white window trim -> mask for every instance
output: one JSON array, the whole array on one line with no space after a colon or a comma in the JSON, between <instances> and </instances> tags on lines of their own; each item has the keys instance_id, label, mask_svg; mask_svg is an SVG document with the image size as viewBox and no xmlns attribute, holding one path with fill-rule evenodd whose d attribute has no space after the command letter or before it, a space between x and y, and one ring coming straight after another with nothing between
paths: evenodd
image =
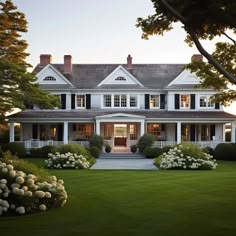
<instances>
[{"instance_id":1,"label":"white window trim","mask_svg":"<svg viewBox=\"0 0 236 236\"><path fill-rule=\"evenodd\" d=\"M182 93L184 94L180 94L179 102L179 106L181 110L189 110L191 107L191 95L186 93ZM182 95L189 96L189 106L187 107L182 107L181 104L181 96L184 96Z\"/></svg>"},{"instance_id":2,"label":"white window trim","mask_svg":"<svg viewBox=\"0 0 236 236\"><path fill-rule=\"evenodd\" d=\"M149 108L152 110L160 109L160 101L161 103L160 98L160 94L158 93L159 94L155 94L151 93L153 94L149 94ZM159 104L158 102L159 106L155 107L151 107L150 104L151 100L151 96L159 96Z\"/></svg>"},{"instance_id":3,"label":"white window trim","mask_svg":"<svg viewBox=\"0 0 236 236\"><path fill-rule=\"evenodd\" d=\"M107 93L102 94L101 104L101 108L104 109L112 108L113 109L122 109L126 108L133 109L138 109L140 106L140 101L139 103L140 99L139 101L140 97L139 94L135 94L119 93ZM122 107L121 104L121 97L120 100L120 105L119 107L115 107L114 104L114 96L116 95L126 95L126 107ZM108 107L104 106L104 95L111 95L111 107ZM136 96L137 98L137 106L135 107L131 107L130 104L130 96Z\"/></svg>"},{"instance_id":4,"label":"white window trim","mask_svg":"<svg viewBox=\"0 0 236 236\"><path fill-rule=\"evenodd\" d=\"M208 106L209 100L212 95L206 94L199 94L198 97L198 108L202 110L208 109L206 110L212 110L213 109L214 111L215 107L215 103L213 103L213 106L209 107ZM200 104L200 98L202 97L205 96L207 101L206 102L206 107L201 107Z\"/></svg>"},{"instance_id":5,"label":"white window trim","mask_svg":"<svg viewBox=\"0 0 236 236\"><path fill-rule=\"evenodd\" d=\"M86 94L76 94L75 104L75 108L78 109L86 109ZM76 105L78 104L77 101L77 96L84 96L85 102L84 103L84 107L80 107Z\"/></svg>"}]
</instances>

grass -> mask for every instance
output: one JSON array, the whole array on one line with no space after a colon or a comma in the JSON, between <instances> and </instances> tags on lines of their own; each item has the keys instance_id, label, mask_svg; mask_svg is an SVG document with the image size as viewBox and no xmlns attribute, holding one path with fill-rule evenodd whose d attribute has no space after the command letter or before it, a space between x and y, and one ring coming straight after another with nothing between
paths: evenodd
<instances>
[{"instance_id":1,"label":"grass","mask_svg":"<svg viewBox=\"0 0 236 236\"><path fill-rule=\"evenodd\" d=\"M180 235L197 236L213 235L216 236L222 235L227 236L235 235L236 229L236 162L220 162L217 170L211 171L117 171L85 170L66 170L50 171L50 173L64 179L66 188L69 195L68 202L65 207L31 215L16 217L1 218L0 223L0 235L14 236L18 234L26 236L37 236L48 235L53 236L96 235L132 235L139 236L148 235L167 236L171 235L176 236ZM42 161L37 161L38 165L42 165Z\"/></svg>"}]
</instances>

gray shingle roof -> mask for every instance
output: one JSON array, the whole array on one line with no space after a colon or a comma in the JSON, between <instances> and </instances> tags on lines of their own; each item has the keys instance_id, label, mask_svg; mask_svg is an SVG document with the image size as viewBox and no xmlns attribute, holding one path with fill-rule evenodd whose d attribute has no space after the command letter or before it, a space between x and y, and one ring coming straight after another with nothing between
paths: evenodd
<instances>
[{"instance_id":1,"label":"gray shingle roof","mask_svg":"<svg viewBox=\"0 0 236 236\"><path fill-rule=\"evenodd\" d=\"M73 69L72 74L63 74L63 64L51 64L59 71L78 89L95 89L100 82L102 81L112 72L120 65L121 65L133 75L144 87L152 89L162 89L165 87L183 71L184 64L133 64L132 69L128 69L126 64L73 64ZM34 70L35 73L37 73L44 68L38 65Z\"/></svg>"},{"instance_id":2,"label":"gray shingle roof","mask_svg":"<svg viewBox=\"0 0 236 236\"><path fill-rule=\"evenodd\" d=\"M59 110L28 110L17 113L9 116L9 118L17 121L17 119L45 119L45 121L49 119L55 119L53 120L62 119L95 119L96 116L110 115L118 113L122 113L131 115L144 116L148 119L152 119L168 121L169 120L173 121L182 119L195 120L206 120L204 119L212 120L216 120L220 119L225 120L235 120L236 116L226 112L222 111L213 111L209 112L199 111L163 111L141 110L136 111L130 110L96 110L92 109L90 110L73 111Z\"/></svg>"}]
</instances>

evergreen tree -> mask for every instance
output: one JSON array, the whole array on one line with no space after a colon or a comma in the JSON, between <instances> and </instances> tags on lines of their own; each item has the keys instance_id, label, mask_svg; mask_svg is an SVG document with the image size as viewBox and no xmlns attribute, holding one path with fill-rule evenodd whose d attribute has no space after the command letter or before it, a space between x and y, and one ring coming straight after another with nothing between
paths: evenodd
<instances>
[{"instance_id":1,"label":"evergreen tree","mask_svg":"<svg viewBox=\"0 0 236 236\"><path fill-rule=\"evenodd\" d=\"M236 36L236 2L231 0L152 0L155 10L155 14L147 17L146 19L138 18L137 26L142 28L143 32L142 38L147 39L151 35L162 35L166 32L172 30L175 22L180 22L185 30L187 34L185 41L191 46L195 45L199 51L207 60L207 62L195 61L187 66L192 72L196 72L200 78L202 87L212 87L219 91L214 97L213 101L219 101L224 104L227 104L236 99L236 91L232 89L228 89L230 85L236 85L236 39L233 38ZM203 46L201 40L214 40L218 40L215 46L215 50L211 55ZM220 42L218 36L222 36L220 40L225 39L224 42Z\"/></svg>"},{"instance_id":2,"label":"evergreen tree","mask_svg":"<svg viewBox=\"0 0 236 236\"><path fill-rule=\"evenodd\" d=\"M36 77L32 73L26 72L30 65L26 63L26 58L28 55L25 50L26 50L28 45L26 41L21 38L22 34L27 32L27 22L23 13L19 12L11 0L0 1L0 122L4 121L6 113L11 111L15 108L24 109L26 104L35 104L42 108L50 108L57 105L58 101L55 97L40 89L37 83L35 83Z\"/></svg>"}]
</instances>

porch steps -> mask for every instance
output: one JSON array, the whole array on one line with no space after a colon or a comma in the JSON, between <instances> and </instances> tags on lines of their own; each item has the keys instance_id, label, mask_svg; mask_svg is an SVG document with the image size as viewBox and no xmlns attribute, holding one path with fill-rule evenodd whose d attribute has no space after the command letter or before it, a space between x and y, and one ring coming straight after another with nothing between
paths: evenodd
<instances>
[{"instance_id":1,"label":"porch steps","mask_svg":"<svg viewBox=\"0 0 236 236\"><path fill-rule=\"evenodd\" d=\"M145 159L145 156L139 153L102 153L99 157L99 159Z\"/></svg>"}]
</instances>

